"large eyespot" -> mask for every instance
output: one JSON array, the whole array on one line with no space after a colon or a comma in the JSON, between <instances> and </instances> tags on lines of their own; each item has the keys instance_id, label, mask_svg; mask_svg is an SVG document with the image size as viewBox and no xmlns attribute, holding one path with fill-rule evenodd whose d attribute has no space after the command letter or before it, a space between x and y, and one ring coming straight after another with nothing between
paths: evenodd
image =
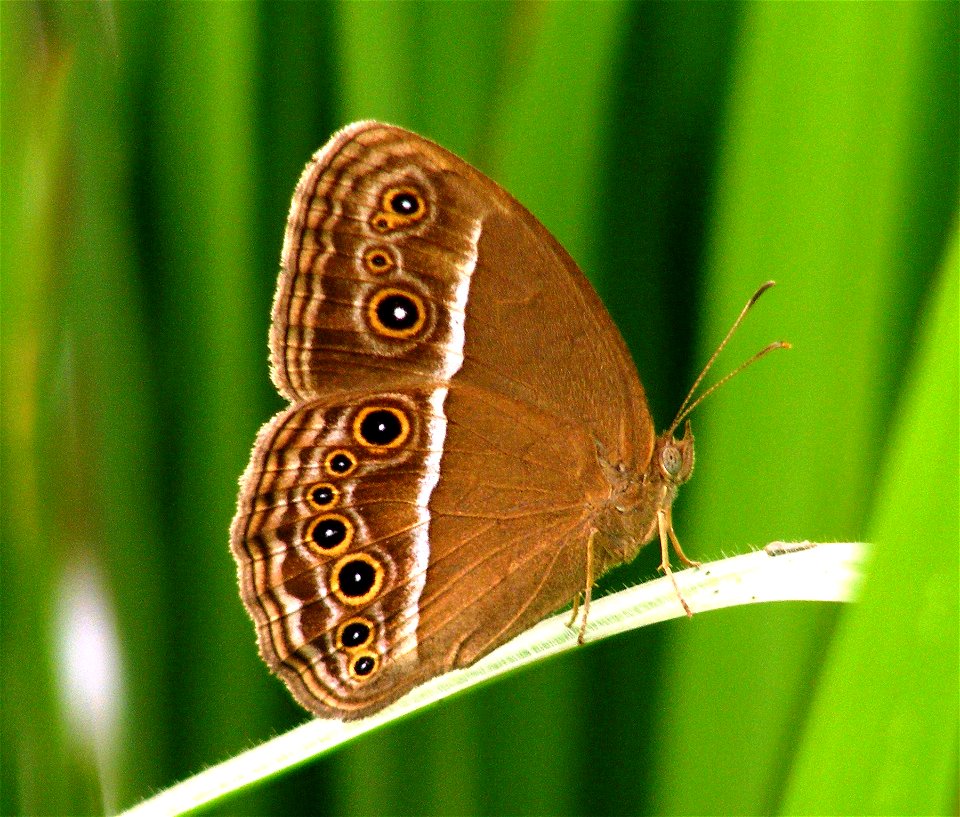
<instances>
[{"instance_id":1,"label":"large eyespot","mask_svg":"<svg viewBox=\"0 0 960 817\"><path fill-rule=\"evenodd\" d=\"M313 486L306 495L310 503L316 510L323 511L333 508L339 500L340 492L333 484L324 482Z\"/></svg>"},{"instance_id":2,"label":"large eyespot","mask_svg":"<svg viewBox=\"0 0 960 817\"><path fill-rule=\"evenodd\" d=\"M376 671L379 665L379 656L375 653L369 650L356 651L357 652L351 656L348 664L351 677L359 680L370 675Z\"/></svg>"},{"instance_id":3,"label":"large eyespot","mask_svg":"<svg viewBox=\"0 0 960 817\"><path fill-rule=\"evenodd\" d=\"M370 406L362 409L357 415L353 424L354 438L362 445L375 448L395 448L403 444L409 436L410 424L406 414L397 408L381 406Z\"/></svg>"},{"instance_id":4,"label":"large eyespot","mask_svg":"<svg viewBox=\"0 0 960 817\"><path fill-rule=\"evenodd\" d=\"M319 517L310 524L307 533L307 539L322 555L327 556L339 555L349 547L354 535L354 525L348 518L340 514L330 513Z\"/></svg>"},{"instance_id":5,"label":"large eyespot","mask_svg":"<svg viewBox=\"0 0 960 817\"><path fill-rule=\"evenodd\" d=\"M421 220L427 214L427 208L425 200L418 190L410 186L389 187L382 195L379 209L372 218L372 226L378 231L384 233L403 227Z\"/></svg>"},{"instance_id":6,"label":"large eyespot","mask_svg":"<svg viewBox=\"0 0 960 817\"><path fill-rule=\"evenodd\" d=\"M341 624L337 629L336 640L338 647L346 649L353 649L366 646L373 639L373 623L364 618L352 618Z\"/></svg>"},{"instance_id":7,"label":"large eyespot","mask_svg":"<svg viewBox=\"0 0 960 817\"><path fill-rule=\"evenodd\" d=\"M426 309L423 301L418 295L395 288L383 288L376 292L369 302L367 309L368 320L376 333L395 338L408 338L417 334L426 322Z\"/></svg>"},{"instance_id":8,"label":"large eyespot","mask_svg":"<svg viewBox=\"0 0 960 817\"><path fill-rule=\"evenodd\" d=\"M662 467L667 476L672 477L676 477L680 472L682 465L682 458L680 452L675 446L667 445L661 450L660 459Z\"/></svg>"},{"instance_id":9,"label":"large eyespot","mask_svg":"<svg viewBox=\"0 0 960 817\"><path fill-rule=\"evenodd\" d=\"M337 449L327 454L324 461L324 467L328 474L335 476L345 476L351 473L357 467L357 459L351 452L341 449Z\"/></svg>"},{"instance_id":10,"label":"large eyespot","mask_svg":"<svg viewBox=\"0 0 960 817\"><path fill-rule=\"evenodd\" d=\"M423 208L423 202L417 191L411 188L389 191L384 197L384 201L395 214L410 217L416 216Z\"/></svg>"},{"instance_id":11,"label":"large eyespot","mask_svg":"<svg viewBox=\"0 0 960 817\"><path fill-rule=\"evenodd\" d=\"M330 585L333 593L344 603L353 606L360 606L366 604L376 596L383 583L384 571L380 562L363 552L342 557L333 567Z\"/></svg>"},{"instance_id":12,"label":"large eyespot","mask_svg":"<svg viewBox=\"0 0 960 817\"><path fill-rule=\"evenodd\" d=\"M383 274L392 270L396 267L396 263L390 252L385 249L378 247L367 250L363 255L363 262L366 269L370 272L376 274Z\"/></svg>"}]
</instances>

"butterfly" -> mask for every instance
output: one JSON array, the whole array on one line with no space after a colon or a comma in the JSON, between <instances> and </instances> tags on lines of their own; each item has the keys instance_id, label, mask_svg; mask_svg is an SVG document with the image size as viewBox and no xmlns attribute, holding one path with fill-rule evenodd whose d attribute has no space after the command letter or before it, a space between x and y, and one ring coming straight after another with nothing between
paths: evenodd
<instances>
[{"instance_id":1,"label":"butterfly","mask_svg":"<svg viewBox=\"0 0 960 817\"><path fill-rule=\"evenodd\" d=\"M533 215L491 179L433 142L398 127L365 120L345 127L315 154L300 178L290 207L270 331L271 379L290 405L261 428L242 482L230 539L244 603L254 621L261 655L303 706L318 716L348 719L372 714L430 677L472 663L560 607L584 597L584 627L593 582L609 568L632 559L644 544L659 537L667 572L669 540L682 561L690 565L673 532L671 502L695 464L689 420L680 439L673 436L688 406L662 435L655 434L645 394L625 343L599 298L570 256Z\"/></svg>"}]
</instances>

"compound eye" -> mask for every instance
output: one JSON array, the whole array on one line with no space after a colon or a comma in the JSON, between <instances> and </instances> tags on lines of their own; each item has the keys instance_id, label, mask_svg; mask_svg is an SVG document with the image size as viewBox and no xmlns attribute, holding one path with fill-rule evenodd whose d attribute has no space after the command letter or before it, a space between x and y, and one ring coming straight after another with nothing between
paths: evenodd
<instances>
[{"instance_id":1,"label":"compound eye","mask_svg":"<svg viewBox=\"0 0 960 817\"><path fill-rule=\"evenodd\" d=\"M663 448L660 455L661 464L666 474L671 477L676 477L680 472L682 465L682 458L680 452L676 447L668 445Z\"/></svg>"}]
</instances>

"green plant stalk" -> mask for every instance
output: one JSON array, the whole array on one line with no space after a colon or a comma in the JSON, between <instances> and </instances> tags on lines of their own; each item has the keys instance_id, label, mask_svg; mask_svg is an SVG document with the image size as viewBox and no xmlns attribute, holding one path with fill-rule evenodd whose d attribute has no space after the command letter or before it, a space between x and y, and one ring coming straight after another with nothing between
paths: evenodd
<instances>
[{"instance_id":1,"label":"green plant stalk","mask_svg":"<svg viewBox=\"0 0 960 817\"><path fill-rule=\"evenodd\" d=\"M354 739L444 699L522 667L576 648L578 632L568 626L569 614L561 614L545 620L470 667L444 674L415 689L401 700L370 717L355 721L313 720L241 754L201 772L124 812L122 817L155 817L187 813L337 748ZM757 551L715 561L674 574L678 587L695 613L754 603L781 601L851 601L856 597L867 547L859 543L791 544L777 542ZM593 642L645 626L685 616L668 576L599 599L591 605L586 640Z\"/></svg>"}]
</instances>

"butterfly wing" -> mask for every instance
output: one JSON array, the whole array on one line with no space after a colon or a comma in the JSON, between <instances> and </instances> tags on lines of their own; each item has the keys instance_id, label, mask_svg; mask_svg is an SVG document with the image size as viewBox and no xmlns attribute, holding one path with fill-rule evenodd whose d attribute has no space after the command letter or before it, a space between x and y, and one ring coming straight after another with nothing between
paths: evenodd
<instances>
[{"instance_id":1,"label":"butterfly wing","mask_svg":"<svg viewBox=\"0 0 960 817\"><path fill-rule=\"evenodd\" d=\"M257 626L261 653L303 704L320 716L356 717L375 710L430 676L473 661L571 599L583 587L591 519L611 493L596 452L616 464L642 471L652 451L653 433L644 395L624 343L592 288L563 249L528 212L496 184L442 148L399 128L369 122L353 125L336 135L305 169L291 207L270 334L273 382L294 405L263 427L245 475L231 537L245 603Z\"/></svg>"},{"instance_id":2,"label":"butterfly wing","mask_svg":"<svg viewBox=\"0 0 960 817\"><path fill-rule=\"evenodd\" d=\"M273 378L280 391L292 400L345 390L356 391L424 379L472 383L586 425L611 455L631 466L645 466L655 438L646 400L627 348L596 293L566 251L528 211L497 184L437 144L402 129L374 122L359 122L340 131L315 156L302 175L290 209L271 331ZM387 302L421 313L422 323L406 328L382 324ZM413 213L395 212L393 199L410 193L419 208Z\"/></svg>"},{"instance_id":3,"label":"butterfly wing","mask_svg":"<svg viewBox=\"0 0 960 817\"><path fill-rule=\"evenodd\" d=\"M465 387L436 387L319 399L285 409L262 429L243 486L230 540L240 569L241 593L256 625L261 654L304 706L320 716L358 717L395 699L424 679L470 662L563 604L584 581L583 547L590 523L583 497L599 503L609 489L590 461L569 443L579 433L585 446L590 441L573 427L558 435L554 419L496 394ZM370 445L363 418L387 410L402 418L396 445ZM518 431L503 439L504 422ZM453 468L456 476L445 478L442 470Z\"/></svg>"}]
</instances>

